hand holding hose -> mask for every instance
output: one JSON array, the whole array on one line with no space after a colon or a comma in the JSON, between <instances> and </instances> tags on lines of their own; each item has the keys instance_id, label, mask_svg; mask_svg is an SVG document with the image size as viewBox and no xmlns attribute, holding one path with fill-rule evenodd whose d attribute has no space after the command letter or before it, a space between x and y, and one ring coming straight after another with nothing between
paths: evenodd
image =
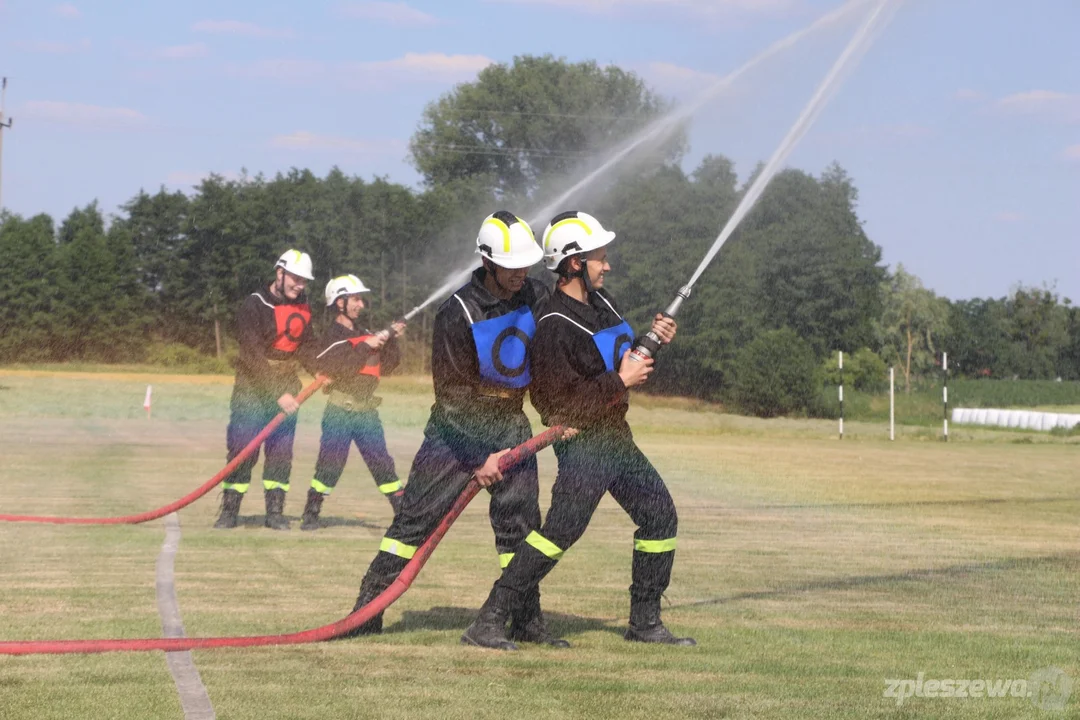
<instances>
[{"instance_id":1,"label":"hand holding hose","mask_svg":"<svg viewBox=\"0 0 1080 720\"><path fill-rule=\"evenodd\" d=\"M474 470L474 477L480 486L486 488L503 479L503 474L499 467L499 459L509 451L508 449L489 455L484 464Z\"/></svg>"},{"instance_id":2,"label":"hand holding hose","mask_svg":"<svg viewBox=\"0 0 1080 720\"><path fill-rule=\"evenodd\" d=\"M626 387L629 388L643 384L653 370L654 359L651 357L633 358L631 354L634 350L628 349L623 355L618 374Z\"/></svg>"},{"instance_id":3,"label":"hand holding hose","mask_svg":"<svg viewBox=\"0 0 1080 720\"><path fill-rule=\"evenodd\" d=\"M299 410L300 405L296 398L291 393L286 393L280 397L277 402L282 411L287 415L291 415L295 413Z\"/></svg>"},{"instance_id":4,"label":"hand holding hose","mask_svg":"<svg viewBox=\"0 0 1080 720\"><path fill-rule=\"evenodd\" d=\"M662 344L669 344L674 339L677 329L677 324L673 317L661 313L657 313L651 328L651 330L660 340Z\"/></svg>"}]
</instances>

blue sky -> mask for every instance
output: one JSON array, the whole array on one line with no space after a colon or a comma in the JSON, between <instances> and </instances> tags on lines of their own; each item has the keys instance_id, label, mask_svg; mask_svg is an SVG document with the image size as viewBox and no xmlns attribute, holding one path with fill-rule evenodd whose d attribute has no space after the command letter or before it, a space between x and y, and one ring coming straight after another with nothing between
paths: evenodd
<instances>
[{"instance_id":1,"label":"blue sky","mask_svg":"<svg viewBox=\"0 0 1080 720\"><path fill-rule=\"evenodd\" d=\"M296 165L323 174L334 165L366 179L378 174L409 185L419 180L404 155L424 105L491 62L509 62L514 55L550 53L573 60L594 59L638 72L660 93L684 101L783 37L842 4L836 0L484 0L385 2L234 0L165 3L104 1L0 0L0 74L10 77L6 113L16 124L4 133L3 204L23 216L45 211L58 217L96 198L110 212L142 188L191 188L204 174L274 173ZM890 264L902 263L935 290L949 297L1004 296L1017 284L1051 284L1080 303L1080 13L1077 0L908 0L787 163L816 175L835 159L850 172L860 191L859 213ZM848 22L815 35L752 72L694 118L687 169L709 152L730 156L743 176L769 156L851 34L857 15Z\"/></svg>"}]
</instances>

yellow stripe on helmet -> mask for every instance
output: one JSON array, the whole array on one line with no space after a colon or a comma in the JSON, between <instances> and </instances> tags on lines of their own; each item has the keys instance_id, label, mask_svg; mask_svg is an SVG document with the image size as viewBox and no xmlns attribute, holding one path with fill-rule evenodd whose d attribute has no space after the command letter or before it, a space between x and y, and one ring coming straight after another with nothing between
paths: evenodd
<instances>
[{"instance_id":1,"label":"yellow stripe on helmet","mask_svg":"<svg viewBox=\"0 0 1080 720\"><path fill-rule=\"evenodd\" d=\"M511 253L511 237L509 228L502 220L492 217L486 220L484 224L493 224L501 230L504 241L504 253Z\"/></svg>"},{"instance_id":2,"label":"yellow stripe on helmet","mask_svg":"<svg viewBox=\"0 0 1080 720\"><path fill-rule=\"evenodd\" d=\"M550 227L545 237L544 244L545 249L550 246L550 236L555 229L568 224L574 224L578 225L585 230L586 234L591 236L593 232L591 228L582 220L578 218L567 218L556 223Z\"/></svg>"}]
</instances>

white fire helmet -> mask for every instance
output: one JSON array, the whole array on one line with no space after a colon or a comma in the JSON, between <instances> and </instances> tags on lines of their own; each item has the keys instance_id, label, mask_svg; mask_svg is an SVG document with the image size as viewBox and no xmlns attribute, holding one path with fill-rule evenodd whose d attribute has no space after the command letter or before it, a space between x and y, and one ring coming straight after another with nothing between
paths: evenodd
<instances>
[{"instance_id":1,"label":"white fire helmet","mask_svg":"<svg viewBox=\"0 0 1080 720\"><path fill-rule=\"evenodd\" d=\"M582 254L609 244L615 237L615 233L604 229L598 220L589 214L578 211L568 211L555 216L545 229L543 240L543 249L546 268L553 271L557 270L562 260L576 254Z\"/></svg>"},{"instance_id":2,"label":"white fire helmet","mask_svg":"<svg viewBox=\"0 0 1080 720\"><path fill-rule=\"evenodd\" d=\"M290 249L281 255L275 265L275 268L281 268L290 273L307 280L313 280L313 269L311 257L306 253L294 249Z\"/></svg>"},{"instance_id":3,"label":"white fire helmet","mask_svg":"<svg viewBox=\"0 0 1080 720\"><path fill-rule=\"evenodd\" d=\"M327 308L332 306L338 297L345 297L370 291L357 276L350 274L334 277L328 283L325 289L325 296Z\"/></svg>"},{"instance_id":4,"label":"white fire helmet","mask_svg":"<svg viewBox=\"0 0 1080 720\"><path fill-rule=\"evenodd\" d=\"M542 259L543 252L536 242L533 231L525 221L509 212L500 210L487 217L484 221L477 237L477 252L502 268L511 269L518 269L530 267Z\"/></svg>"}]
</instances>

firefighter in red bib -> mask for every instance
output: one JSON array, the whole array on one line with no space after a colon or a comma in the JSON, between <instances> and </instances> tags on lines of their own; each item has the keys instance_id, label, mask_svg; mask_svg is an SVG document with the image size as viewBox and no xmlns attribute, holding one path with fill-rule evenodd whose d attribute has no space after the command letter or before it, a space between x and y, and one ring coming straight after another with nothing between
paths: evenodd
<instances>
[{"instance_id":1,"label":"firefighter in red bib","mask_svg":"<svg viewBox=\"0 0 1080 720\"><path fill-rule=\"evenodd\" d=\"M243 302L237 316L239 351L236 376L230 406L230 419L227 431L227 457L230 462L279 412L286 412L287 418L265 441L263 479L266 513L265 526L277 530L287 530L290 524L283 514L285 499L289 486L298 405L295 396L302 387L297 372L301 365L311 373L315 369L311 326L311 311L304 294L307 282L313 279L311 258L308 254L290 249L280 257L275 266L275 279L268 288L251 294ZM226 477L220 515L214 527L220 529L235 529L242 500L250 485L252 470L258 458L257 451Z\"/></svg>"},{"instance_id":2,"label":"firefighter in red bib","mask_svg":"<svg viewBox=\"0 0 1080 720\"><path fill-rule=\"evenodd\" d=\"M397 339L404 331L405 323L394 323L390 330L374 334L358 325L358 319L365 306L362 295L370 290L354 275L344 275L331 279L325 290L326 304L336 315L324 335L316 361L319 371L333 379L322 421L322 432L318 457L302 518L301 530L316 530L319 526L319 516L323 502L337 484L345 467L351 444L355 443L375 481L378 490L387 497L396 515L400 505L403 486L397 475L394 462L387 449L384 432L377 410L382 398L373 397L381 375L391 373L401 361Z\"/></svg>"},{"instance_id":3,"label":"firefighter in red bib","mask_svg":"<svg viewBox=\"0 0 1080 720\"><path fill-rule=\"evenodd\" d=\"M406 485L401 511L396 516L362 582L355 608L362 607L388 588L451 507L472 476L490 492L489 514L501 567L510 562L514 548L540 523L537 464L534 457L503 474L498 470L498 456L532 436L530 423L522 408L529 381L528 347L536 327L533 309L551 293L546 285L528 276L528 269L540 261L543 254L526 222L505 210L487 216L475 241L484 266L438 309L433 328L432 370L435 401ZM520 640L566 647L567 642L549 634L541 615L539 590L535 588L512 619L511 633ZM380 633L382 627L381 613L352 634Z\"/></svg>"}]
</instances>

